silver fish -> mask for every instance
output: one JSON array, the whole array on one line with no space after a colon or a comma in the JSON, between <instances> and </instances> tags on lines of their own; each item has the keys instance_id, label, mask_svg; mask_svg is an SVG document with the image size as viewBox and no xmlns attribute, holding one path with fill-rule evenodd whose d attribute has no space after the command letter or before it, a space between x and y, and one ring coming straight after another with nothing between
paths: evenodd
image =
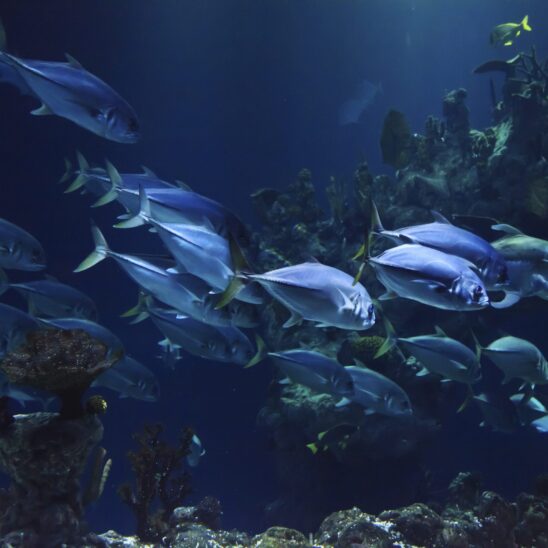
<instances>
[{"instance_id":1,"label":"silver fish","mask_svg":"<svg viewBox=\"0 0 548 548\"><path fill-rule=\"evenodd\" d=\"M110 389L119 393L121 398L127 397L143 401L154 402L159 399L160 389L158 381L155 375L150 370L133 358L125 355L124 357L94 380L91 387L101 387Z\"/></svg>"},{"instance_id":2,"label":"silver fish","mask_svg":"<svg viewBox=\"0 0 548 548\"><path fill-rule=\"evenodd\" d=\"M145 189L146 195L150 205L150 217L160 222L169 223L191 224L204 227L224 237L231 237L240 243L247 241L249 236L246 228L240 219L223 205L216 201L194 192L185 186L185 188L157 188ZM130 228L143 225L145 221L139 216L140 206L140 189L125 188L121 176L111 163L106 165L112 187L108 194L95 204L107 203L111 199L116 199L126 206L129 218L115 225L118 228Z\"/></svg>"},{"instance_id":3,"label":"silver fish","mask_svg":"<svg viewBox=\"0 0 548 548\"><path fill-rule=\"evenodd\" d=\"M308 262L275 270L262 274L245 275L247 279L257 282L273 297L289 309L291 313L290 319L284 323L284 328L300 323L303 319L316 322L319 327L331 326L351 330L363 330L371 328L375 322L375 313L371 298L364 286L359 283L355 285L351 276L335 268L316 262Z\"/></svg>"},{"instance_id":4,"label":"silver fish","mask_svg":"<svg viewBox=\"0 0 548 548\"><path fill-rule=\"evenodd\" d=\"M40 324L31 316L15 307L0 303L0 357L12 351L25 341L27 334L33 331L40 329Z\"/></svg>"},{"instance_id":5,"label":"silver fish","mask_svg":"<svg viewBox=\"0 0 548 548\"><path fill-rule=\"evenodd\" d=\"M45 253L41 245L36 238L18 226L4 219L0 219L0 268L30 271L35 271L44 269L46 265Z\"/></svg>"},{"instance_id":6,"label":"silver fish","mask_svg":"<svg viewBox=\"0 0 548 548\"><path fill-rule=\"evenodd\" d=\"M528 397L528 394L518 393L511 396L510 400L514 405L521 423L523 425L527 425L536 420L548 414L548 410L536 397Z\"/></svg>"},{"instance_id":7,"label":"silver fish","mask_svg":"<svg viewBox=\"0 0 548 548\"><path fill-rule=\"evenodd\" d=\"M199 462L206 452L200 439L195 433L191 439L189 453L186 457L186 461L189 466L194 467L198 466Z\"/></svg>"},{"instance_id":8,"label":"silver fish","mask_svg":"<svg viewBox=\"0 0 548 548\"><path fill-rule=\"evenodd\" d=\"M54 62L22 59L0 50L0 80L16 86L22 93L32 95L42 103L40 107L32 111L32 115L56 115L69 120L82 127L106 139L123 143L135 143L140 135L138 119L133 109L122 97L103 81L83 68L81 64L70 55L66 54L67 62ZM5 44L0 44L2 50Z\"/></svg>"},{"instance_id":9,"label":"silver fish","mask_svg":"<svg viewBox=\"0 0 548 548\"><path fill-rule=\"evenodd\" d=\"M446 218L437 212L432 212L435 222L391 230L385 230L382 224L375 203L372 207L373 220L372 225L372 230L375 234L389 238L398 244L416 244L432 248L442 252L460 257L475 265L481 278L488 289L498 288L508 283L507 265L503 257L484 239L468 231L458 227L449 222Z\"/></svg>"},{"instance_id":10,"label":"silver fish","mask_svg":"<svg viewBox=\"0 0 548 548\"><path fill-rule=\"evenodd\" d=\"M531 422L531 426L536 430L539 432L544 433L548 433L548 415L546 415L542 417L535 420Z\"/></svg>"},{"instance_id":11,"label":"silver fish","mask_svg":"<svg viewBox=\"0 0 548 548\"><path fill-rule=\"evenodd\" d=\"M352 402L356 403L363 407L366 415L374 413L391 416L411 415L413 411L410 400L405 391L396 383L383 375L364 366L348 366L345 368L350 374L354 383L354 393L349 397L341 400L336 407L341 407Z\"/></svg>"},{"instance_id":12,"label":"silver fish","mask_svg":"<svg viewBox=\"0 0 548 548\"><path fill-rule=\"evenodd\" d=\"M143 188L141 188L139 196L140 200L140 209L139 216L156 230L161 240L180 266L187 272L202 279L210 285L215 292L221 292L226 289L235 275L235 268L230 244L227 239L207 228L198 225L175 223L166 223L155 220L151 215L150 202ZM253 291L253 285L240 290L236 298L252 304L260 304L264 301L258 291Z\"/></svg>"},{"instance_id":13,"label":"silver fish","mask_svg":"<svg viewBox=\"0 0 548 548\"><path fill-rule=\"evenodd\" d=\"M93 320L97 319L97 309L95 303L86 295L80 291L68 285L52 280L39 280L23 283L16 283L10 284L11 288L15 289L24 296L28 303L29 313L35 316L60 317L70 317L83 318Z\"/></svg>"},{"instance_id":14,"label":"silver fish","mask_svg":"<svg viewBox=\"0 0 548 548\"><path fill-rule=\"evenodd\" d=\"M161 344L171 350L178 347L191 354L209 360L239 364L243 366L255 364L254 357L257 353L251 341L241 330L233 326L222 327L210 325L159 307L149 304L147 308L147 314L166 339Z\"/></svg>"},{"instance_id":15,"label":"silver fish","mask_svg":"<svg viewBox=\"0 0 548 548\"><path fill-rule=\"evenodd\" d=\"M107 328L90 320L79 318L53 318L51 319L40 319L39 321L42 325L64 330L81 330L102 343L107 347L109 357L121 359L125 352L123 344L119 338L111 331Z\"/></svg>"},{"instance_id":16,"label":"silver fish","mask_svg":"<svg viewBox=\"0 0 548 548\"><path fill-rule=\"evenodd\" d=\"M318 352L300 349L294 349L281 352L267 353L273 362L283 373L286 377L281 384L291 381L308 387L315 391L341 397L350 397L354 391L354 384L351 376L344 366L334 360Z\"/></svg>"},{"instance_id":17,"label":"silver fish","mask_svg":"<svg viewBox=\"0 0 548 548\"><path fill-rule=\"evenodd\" d=\"M437 325L435 334L409 337L397 337L390 323L385 321L388 337L386 341L379 349L375 357L382 355L395 345L404 349L418 360L418 361L427 371L451 380L469 385L477 383L481 378L481 365L479 360L481 348L475 352L459 341L449 337Z\"/></svg>"},{"instance_id":18,"label":"silver fish","mask_svg":"<svg viewBox=\"0 0 548 548\"><path fill-rule=\"evenodd\" d=\"M485 348L482 349L482 353L488 356L504 374L503 384L515 378L521 379L532 385L548 383L548 362L541 352L535 345L528 341L523 339L511 336L505 336L494 341Z\"/></svg>"},{"instance_id":19,"label":"silver fish","mask_svg":"<svg viewBox=\"0 0 548 548\"><path fill-rule=\"evenodd\" d=\"M83 155L79 151L77 154L78 169L73 169L70 162L66 159L66 171L62 177L60 182L64 182L74 177L72 182L65 191L65 193L70 193L80 189L84 189L93 195L99 198L93 205L95 208L125 195L115 192L114 196L108 193L112 190L112 184L108 173L109 169L116 169L107 160L106 164L108 169L97 167L91 167ZM166 188L177 188L176 185L160 179L153 171L143 166L143 173L119 173L120 183L121 187L138 191L141 187L147 190ZM122 199L120 203L126 210L130 208ZM132 205L135 200L132 196Z\"/></svg>"},{"instance_id":20,"label":"silver fish","mask_svg":"<svg viewBox=\"0 0 548 548\"><path fill-rule=\"evenodd\" d=\"M548 241L526 235L517 229L509 225L493 225L493 229L504 232L505 236L493 242L493 248L503 256L508 267L509 287L506 291L505 298L501 301L493 302L492 306L496 308L506 308L518 302L521 298L535 296L548 300Z\"/></svg>"},{"instance_id":21,"label":"silver fish","mask_svg":"<svg viewBox=\"0 0 548 548\"><path fill-rule=\"evenodd\" d=\"M379 298L385 300L399 296L441 309L465 311L482 309L489 305L489 299L484 284L474 270L474 265L464 259L430 248L414 244L406 244L387 250L378 256L369 258L368 262L372 265L379 280L388 291Z\"/></svg>"},{"instance_id":22,"label":"silver fish","mask_svg":"<svg viewBox=\"0 0 548 548\"><path fill-rule=\"evenodd\" d=\"M473 397L473 399L478 406L483 416L483 420L480 424L481 427L490 426L493 430L506 433L514 432L519 427L519 419L515 408L509 400L503 399L492 394L483 393Z\"/></svg>"},{"instance_id":23,"label":"silver fish","mask_svg":"<svg viewBox=\"0 0 548 548\"><path fill-rule=\"evenodd\" d=\"M129 277L146 292L151 294L159 301L178 310L182 315L189 315L196 319L217 325L231 325L230 311L226 309L216 309L215 302L208 298L209 294L209 286L200 280L184 274L174 274L136 256L117 253L109 249L107 242L97 226L92 226L92 233L96 249L74 270L80 272L93 266L108 257L113 258Z\"/></svg>"}]
</instances>

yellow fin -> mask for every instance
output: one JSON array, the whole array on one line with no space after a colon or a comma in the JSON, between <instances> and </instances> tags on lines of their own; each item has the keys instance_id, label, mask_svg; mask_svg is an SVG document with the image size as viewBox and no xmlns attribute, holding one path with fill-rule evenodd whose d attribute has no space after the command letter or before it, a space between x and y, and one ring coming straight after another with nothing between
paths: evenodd
<instances>
[{"instance_id":1,"label":"yellow fin","mask_svg":"<svg viewBox=\"0 0 548 548\"><path fill-rule=\"evenodd\" d=\"M502 45L507 46L511 46L513 43L513 41L509 40L511 41L504 42L504 44Z\"/></svg>"},{"instance_id":2,"label":"yellow fin","mask_svg":"<svg viewBox=\"0 0 548 548\"><path fill-rule=\"evenodd\" d=\"M523 19L521 23L522 28L526 31L532 31L532 27L528 24L528 15L526 15Z\"/></svg>"},{"instance_id":3,"label":"yellow fin","mask_svg":"<svg viewBox=\"0 0 548 548\"><path fill-rule=\"evenodd\" d=\"M309 443L311 444L307 444L306 446L314 455L318 452L318 448L316 444L314 443Z\"/></svg>"}]
</instances>

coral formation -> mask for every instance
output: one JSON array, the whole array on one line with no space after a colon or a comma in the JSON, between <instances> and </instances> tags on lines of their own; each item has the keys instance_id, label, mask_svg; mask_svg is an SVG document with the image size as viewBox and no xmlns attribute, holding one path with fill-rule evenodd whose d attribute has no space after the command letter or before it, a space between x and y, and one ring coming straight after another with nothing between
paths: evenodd
<instances>
[{"instance_id":1,"label":"coral formation","mask_svg":"<svg viewBox=\"0 0 548 548\"><path fill-rule=\"evenodd\" d=\"M129 484L120 485L118 492L121 498L131 509L137 520L137 535L143 542L157 542L167 531L170 517L175 509L191 492L189 473L183 470L183 460L189 453L193 432L189 429L183 429L177 446L171 446L161 439L163 427L158 424L145 426L143 432L133 435L139 446L139 450L127 452L135 477L135 483L133 487Z\"/></svg>"},{"instance_id":2,"label":"coral formation","mask_svg":"<svg viewBox=\"0 0 548 548\"><path fill-rule=\"evenodd\" d=\"M539 478L534 494L522 493L513 504L494 492L482 490L480 477L471 473L462 473L450 483L447 505L415 503L405 507L383 511L377 515L366 513L356 507L332 513L323 520L316 533L308 536L296 530L284 527L271 527L265 532L252 537L244 533L213 529L199 523L195 518L198 508L188 507L176 509L170 521L171 526L165 533L162 545L175 546L209 546L222 548L227 547L312 548L320 546L327 548L352 548L361 547L390 548L394 546L414 546L422 548L457 548L473 546L479 548L499 547L504 548L545 546L548 541L548 502L545 478ZM109 547L144 546L137 538L121 536L112 531L99 536Z\"/></svg>"}]
</instances>

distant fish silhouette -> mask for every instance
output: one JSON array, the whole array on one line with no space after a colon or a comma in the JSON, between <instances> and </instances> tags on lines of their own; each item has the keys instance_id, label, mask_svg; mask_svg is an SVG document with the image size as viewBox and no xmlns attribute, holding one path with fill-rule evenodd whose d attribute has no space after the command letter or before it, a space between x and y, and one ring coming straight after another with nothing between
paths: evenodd
<instances>
[{"instance_id":1,"label":"distant fish silhouette","mask_svg":"<svg viewBox=\"0 0 548 548\"><path fill-rule=\"evenodd\" d=\"M357 87L354 97L344 102L339 109L338 118L339 125L346 125L358 123L363 112L371 105L372 105L376 98L383 90L382 83L374 84L364 79Z\"/></svg>"}]
</instances>

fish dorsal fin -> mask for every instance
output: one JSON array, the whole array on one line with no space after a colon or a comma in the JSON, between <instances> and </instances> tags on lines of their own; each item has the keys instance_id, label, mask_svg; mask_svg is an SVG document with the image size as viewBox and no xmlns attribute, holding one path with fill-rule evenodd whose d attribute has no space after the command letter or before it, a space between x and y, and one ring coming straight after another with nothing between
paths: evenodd
<instances>
[{"instance_id":1,"label":"fish dorsal fin","mask_svg":"<svg viewBox=\"0 0 548 548\"><path fill-rule=\"evenodd\" d=\"M452 223L443 215L437 211L431 209L431 213L434 218L436 222L451 225Z\"/></svg>"},{"instance_id":2,"label":"fish dorsal fin","mask_svg":"<svg viewBox=\"0 0 548 548\"><path fill-rule=\"evenodd\" d=\"M440 327L436 325L435 328L435 335L445 337L447 337L446 333Z\"/></svg>"},{"instance_id":3,"label":"fish dorsal fin","mask_svg":"<svg viewBox=\"0 0 548 548\"><path fill-rule=\"evenodd\" d=\"M31 114L35 116L39 116L52 115L54 114L52 110L46 104L42 104L41 106L31 111L30 115Z\"/></svg>"},{"instance_id":4,"label":"fish dorsal fin","mask_svg":"<svg viewBox=\"0 0 548 548\"><path fill-rule=\"evenodd\" d=\"M71 55L67 53L65 53L65 57L69 65L74 68L79 69L84 69L83 65L78 61Z\"/></svg>"},{"instance_id":5,"label":"fish dorsal fin","mask_svg":"<svg viewBox=\"0 0 548 548\"><path fill-rule=\"evenodd\" d=\"M508 224L496 224L491 226L491 229L496 231L500 231L510 235L523 235L523 232L519 230L519 229Z\"/></svg>"},{"instance_id":6,"label":"fish dorsal fin","mask_svg":"<svg viewBox=\"0 0 548 548\"><path fill-rule=\"evenodd\" d=\"M317 264L321 264L319 260L315 257L311 255L311 256L308 257L307 260L308 263Z\"/></svg>"},{"instance_id":7,"label":"fish dorsal fin","mask_svg":"<svg viewBox=\"0 0 548 548\"><path fill-rule=\"evenodd\" d=\"M192 188L187 184L180 180L175 180L176 185L183 190L190 192L193 192Z\"/></svg>"},{"instance_id":8,"label":"fish dorsal fin","mask_svg":"<svg viewBox=\"0 0 548 548\"><path fill-rule=\"evenodd\" d=\"M152 170L145 166L141 166L143 171L143 174L148 176L152 178L158 178L157 176Z\"/></svg>"}]
</instances>

